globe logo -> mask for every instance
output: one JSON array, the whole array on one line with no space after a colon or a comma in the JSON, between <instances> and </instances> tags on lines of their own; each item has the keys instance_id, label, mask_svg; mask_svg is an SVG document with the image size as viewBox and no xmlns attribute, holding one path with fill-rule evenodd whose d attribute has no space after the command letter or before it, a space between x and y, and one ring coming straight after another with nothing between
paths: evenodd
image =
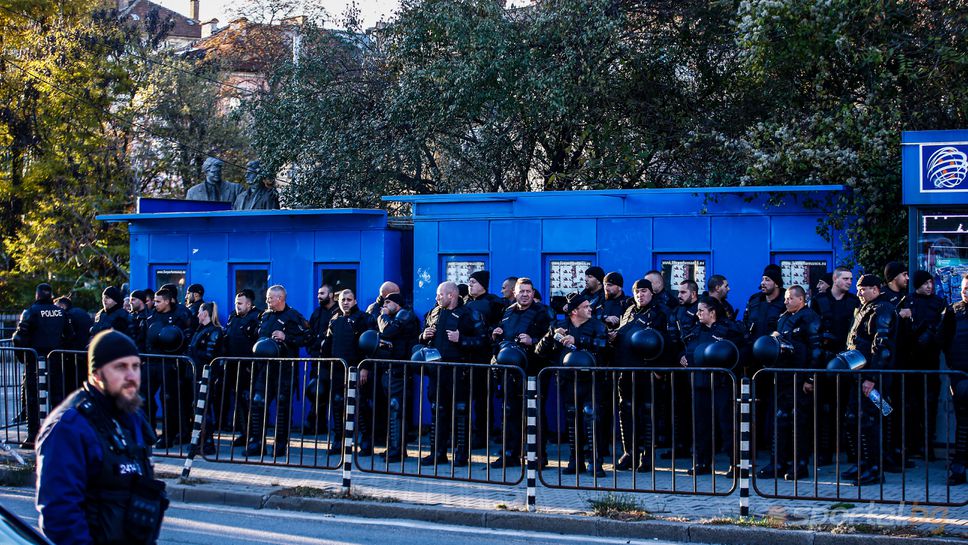
<instances>
[{"instance_id":1,"label":"globe logo","mask_svg":"<svg viewBox=\"0 0 968 545\"><path fill-rule=\"evenodd\" d=\"M946 146L935 151L928 159L926 164L928 179L936 189L953 189L962 183L968 175L968 156L954 147Z\"/></svg>"}]
</instances>

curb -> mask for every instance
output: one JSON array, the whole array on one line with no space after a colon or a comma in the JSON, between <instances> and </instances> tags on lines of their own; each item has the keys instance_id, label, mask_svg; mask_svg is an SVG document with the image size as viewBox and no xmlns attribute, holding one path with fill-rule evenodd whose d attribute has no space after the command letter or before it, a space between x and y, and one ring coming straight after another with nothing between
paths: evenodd
<instances>
[{"instance_id":1,"label":"curb","mask_svg":"<svg viewBox=\"0 0 968 545\"><path fill-rule=\"evenodd\" d=\"M617 538L658 539L666 541L736 545L868 545L873 539L879 544L964 545L966 540L955 538L914 538L861 534L835 534L802 530L791 530L650 520L629 522L586 516L562 515L504 511L487 511L431 505L294 497L229 490L214 490L168 483L169 497L174 501L244 507L258 509L274 509L312 513L361 517L403 519L487 529L513 530Z\"/></svg>"}]
</instances>

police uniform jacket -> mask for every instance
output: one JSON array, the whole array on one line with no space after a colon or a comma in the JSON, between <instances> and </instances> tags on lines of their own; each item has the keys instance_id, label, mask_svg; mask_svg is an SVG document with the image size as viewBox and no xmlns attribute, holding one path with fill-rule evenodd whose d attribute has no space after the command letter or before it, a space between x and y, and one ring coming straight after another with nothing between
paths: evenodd
<instances>
[{"instance_id":1,"label":"police uniform jacket","mask_svg":"<svg viewBox=\"0 0 968 545\"><path fill-rule=\"evenodd\" d=\"M356 366L363 358L358 345L359 338L365 331L376 329L376 320L372 315L363 312L355 304L348 313L336 313L331 319L327 333L322 345L322 351L326 356L343 359L350 366Z\"/></svg>"},{"instance_id":2,"label":"police uniform jacket","mask_svg":"<svg viewBox=\"0 0 968 545\"><path fill-rule=\"evenodd\" d=\"M486 327L486 333L489 337L494 328L499 324L503 317L505 307L502 299L491 293L486 292L477 298L468 295L464 300L464 306L477 312L481 315Z\"/></svg>"},{"instance_id":3,"label":"police uniform jacket","mask_svg":"<svg viewBox=\"0 0 968 545\"><path fill-rule=\"evenodd\" d=\"M847 292L838 300L828 291L813 298L810 304L811 309L820 316L821 324L822 346L826 353L825 357L831 356L845 350L848 336L853 320L855 310L860 307L860 301L857 295Z\"/></svg>"},{"instance_id":4,"label":"police uniform jacket","mask_svg":"<svg viewBox=\"0 0 968 545\"><path fill-rule=\"evenodd\" d=\"M224 329L211 322L208 325L200 326L193 336L189 344L188 354L199 367L199 372L202 366L209 364L214 359L222 355L225 340L224 335Z\"/></svg>"},{"instance_id":5,"label":"police uniform jacket","mask_svg":"<svg viewBox=\"0 0 968 545\"><path fill-rule=\"evenodd\" d=\"M780 289L779 294L774 300L768 301L766 295L761 293L756 293L749 298L743 318L747 338L755 340L764 335L768 335L776 330L779 317L785 310L784 297L785 291Z\"/></svg>"},{"instance_id":6,"label":"police uniform jacket","mask_svg":"<svg viewBox=\"0 0 968 545\"><path fill-rule=\"evenodd\" d=\"M260 314L259 309L253 308L244 315L240 316L234 311L229 315L225 332L225 354L230 357L246 357L252 355L252 348L259 336Z\"/></svg>"},{"instance_id":7,"label":"police uniform jacket","mask_svg":"<svg viewBox=\"0 0 968 545\"><path fill-rule=\"evenodd\" d=\"M694 335L699 326L697 315L698 307L698 300L688 305L681 305L675 308L668 324L669 338L676 346L676 351L681 350L685 347L686 340Z\"/></svg>"},{"instance_id":8,"label":"police uniform jacket","mask_svg":"<svg viewBox=\"0 0 968 545\"><path fill-rule=\"evenodd\" d=\"M102 331L110 329L123 333L133 338L134 334L132 327L131 316L120 304L116 304L109 309L101 309L95 316L94 323L91 327L90 332L92 336Z\"/></svg>"},{"instance_id":9,"label":"police uniform jacket","mask_svg":"<svg viewBox=\"0 0 968 545\"><path fill-rule=\"evenodd\" d=\"M951 305L946 311L946 316L944 321L943 346L946 364L950 369L968 372L968 303L960 301ZM952 375L952 381L956 382L964 379L959 375Z\"/></svg>"},{"instance_id":10,"label":"police uniform jacket","mask_svg":"<svg viewBox=\"0 0 968 545\"><path fill-rule=\"evenodd\" d=\"M547 306L537 302L532 302L525 310L516 302L504 310L499 326L502 330L502 334L495 339L495 353L500 347L500 342L509 341L515 342L521 334L526 334L533 340L531 345L517 344L526 352L528 359L528 373L537 372L541 367L540 359L536 355L536 347L540 340L548 331L553 318L551 309Z\"/></svg>"},{"instance_id":11,"label":"police uniform jacket","mask_svg":"<svg viewBox=\"0 0 968 545\"><path fill-rule=\"evenodd\" d=\"M38 437L37 456L38 480L36 501L40 516L40 525L45 535L59 545L85 545L96 543L132 544L139 543L154 543L161 523L160 516L155 522L154 535L140 540L130 534L135 530L131 517L130 503L133 488L153 485L162 512L167 505L163 483L153 480L153 470L150 459L150 446L156 439L141 410L133 414L123 413L90 383L86 383L52 412L45 421Z\"/></svg>"},{"instance_id":12,"label":"police uniform jacket","mask_svg":"<svg viewBox=\"0 0 968 545\"><path fill-rule=\"evenodd\" d=\"M334 315L340 312L338 304L333 304L328 308L320 305L312 313L309 320L309 327L311 336L307 346L307 350L312 357L322 357L322 344L328 331L330 322Z\"/></svg>"},{"instance_id":13,"label":"police uniform jacket","mask_svg":"<svg viewBox=\"0 0 968 545\"><path fill-rule=\"evenodd\" d=\"M555 338L555 330L561 328L566 330L566 334L572 336L575 340L574 346L576 350L584 350L596 356L606 347L607 339L607 331L604 323L594 318L588 320L580 325L574 325L569 317L555 321L555 322L541 339L536 348L537 354L556 365L562 365L563 359L571 350ZM596 357L596 365L602 364Z\"/></svg>"},{"instance_id":14,"label":"police uniform jacket","mask_svg":"<svg viewBox=\"0 0 968 545\"><path fill-rule=\"evenodd\" d=\"M308 340L310 335L306 319L298 311L287 305L282 311L265 310L261 315L258 338L271 338L274 331L282 331L285 335L285 341L281 344L286 348L283 357L298 357L300 347L304 346Z\"/></svg>"},{"instance_id":15,"label":"police uniform jacket","mask_svg":"<svg viewBox=\"0 0 968 545\"><path fill-rule=\"evenodd\" d=\"M190 323L193 331L198 329L199 322L198 319L198 312L202 304L204 304L204 300L200 299L184 307L190 316Z\"/></svg>"},{"instance_id":16,"label":"police uniform jacket","mask_svg":"<svg viewBox=\"0 0 968 545\"><path fill-rule=\"evenodd\" d=\"M72 306L66 311L72 326L73 334L67 345L68 349L81 350L85 350L90 339L90 330L94 323L89 313L80 307ZM143 348L140 344L138 348Z\"/></svg>"},{"instance_id":17,"label":"police uniform jacket","mask_svg":"<svg viewBox=\"0 0 968 545\"><path fill-rule=\"evenodd\" d=\"M661 335L666 346L668 346L668 340L667 317L661 309L653 300L647 305L641 308L634 304L628 307L622 316L613 343L615 347L613 358L613 365L618 367L641 366L644 362L642 357L635 353L631 346L631 336L638 331L648 328L652 329Z\"/></svg>"},{"instance_id":18,"label":"police uniform jacket","mask_svg":"<svg viewBox=\"0 0 968 545\"><path fill-rule=\"evenodd\" d=\"M662 291L654 294L653 301L656 304L664 311L667 317L672 318L679 303L675 295L671 293L668 289L663 289Z\"/></svg>"},{"instance_id":19,"label":"police uniform jacket","mask_svg":"<svg viewBox=\"0 0 968 545\"><path fill-rule=\"evenodd\" d=\"M723 318L708 326L700 323L685 337L685 348L683 353L690 367L698 366L695 357L696 349L705 344L709 344L721 340L728 340L733 342L741 351L744 345L744 338L742 326L734 320ZM698 385L700 375L697 375L696 381ZM702 367L711 367L703 363Z\"/></svg>"},{"instance_id":20,"label":"police uniform jacket","mask_svg":"<svg viewBox=\"0 0 968 545\"><path fill-rule=\"evenodd\" d=\"M629 305L634 305L634 299L623 294L614 298L609 298L607 293L601 302L597 315L593 316L604 322L606 317L615 316L621 319ZM607 329L613 327L606 324Z\"/></svg>"},{"instance_id":21,"label":"police uniform jacket","mask_svg":"<svg viewBox=\"0 0 968 545\"><path fill-rule=\"evenodd\" d=\"M780 338L794 346L792 351L781 351L778 366L788 368L803 368L820 369L825 368L821 346L821 324L820 317L810 309L805 307L794 313L784 312L779 318L777 328Z\"/></svg>"},{"instance_id":22,"label":"police uniform jacket","mask_svg":"<svg viewBox=\"0 0 968 545\"><path fill-rule=\"evenodd\" d=\"M848 336L847 349L852 350L856 349L864 355L867 360L865 370L893 369L894 365L894 357L897 326L897 314L894 306L883 294L875 300L864 304L855 311L855 318ZM865 375L862 379L874 381L874 375Z\"/></svg>"},{"instance_id":23,"label":"police uniform jacket","mask_svg":"<svg viewBox=\"0 0 968 545\"><path fill-rule=\"evenodd\" d=\"M22 348L33 348L39 357L46 357L50 351L63 348L73 335L72 325L66 312L49 300L36 300L32 305L23 311L13 338L14 346Z\"/></svg>"},{"instance_id":24,"label":"police uniform jacket","mask_svg":"<svg viewBox=\"0 0 968 545\"><path fill-rule=\"evenodd\" d=\"M149 312L145 309L140 311L130 313L132 338L139 350L144 353L147 349L147 332L148 326L147 321Z\"/></svg>"},{"instance_id":25,"label":"police uniform jacket","mask_svg":"<svg viewBox=\"0 0 968 545\"><path fill-rule=\"evenodd\" d=\"M377 324L381 341L390 342L390 346L384 349L380 356L396 360L408 360L411 356L414 347L418 342L418 338L420 334L420 321L416 314L409 309L401 309L393 316L381 313L377 319Z\"/></svg>"},{"instance_id":26,"label":"police uniform jacket","mask_svg":"<svg viewBox=\"0 0 968 545\"><path fill-rule=\"evenodd\" d=\"M191 339L194 332L190 328L190 323L185 313L180 313L174 308L168 312L163 313L156 310L150 313L147 320L147 340L146 342L147 350L152 353L182 353L187 347L187 343ZM184 340L179 348L174 350L163 351L159 344L159 338L161 330L170 325L174 326L182 330Z\"/></svg>"},{"instance_id":27,"label":"police uniform jacket","mask_svg":"<svg viewBox=\"0 0 968 545\"><path fill-rule=\"evenodd\" d=\"M910 299L910 306L912 313L912 317L910 333L915 350L914 357L910 360L911 364L927 363L927 366L918 366L918 368L938 369L938 359L943 343L943 323L946 313L946 302L937 294L924 295L916 293Z\"/></svg>"},{"instance_id":28,"label":"police uniform jacket","mask_svg":"<svg viewBox=\"0 0 968 545\"><path fill-rule=\"evenodd\" d=\"M421 343L438 349L444 362L460 362L464 361L473 354L482 350L486 345L486 330L481 314L460 304L452 310L437 306L428 313L426 321L426 327L436 327L436 333L432 338L428 339L421 337ZM451 342L446 335L448 330L459 330L459 338L457 342Z\"/></svg>"}]
</instances>

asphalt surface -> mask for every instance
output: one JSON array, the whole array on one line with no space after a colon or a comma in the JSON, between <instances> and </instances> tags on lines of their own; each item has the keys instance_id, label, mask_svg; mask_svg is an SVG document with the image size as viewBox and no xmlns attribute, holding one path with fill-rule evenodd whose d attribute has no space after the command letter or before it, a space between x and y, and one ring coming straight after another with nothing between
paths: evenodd
<instances>
[{"instance_id":1,"label":"asphalt surface","mask_svg":"<svg viewBox=\"0 0 968 545\"><path fill-rule=\"evenodd\" d=\"M572 543L603 544L638 544L665 545L673 542L653 540L634 540L520 531L473 528L404 520L385 520L270 510L195 504L173 503L166 515L159 544L201 544L210 545L230 538L232 545L291 545L398 544L445 545L546 545ZM0 503L32 525L36 526L37 518L31 489L0 487Z\"/></svg>"}]
</instances>

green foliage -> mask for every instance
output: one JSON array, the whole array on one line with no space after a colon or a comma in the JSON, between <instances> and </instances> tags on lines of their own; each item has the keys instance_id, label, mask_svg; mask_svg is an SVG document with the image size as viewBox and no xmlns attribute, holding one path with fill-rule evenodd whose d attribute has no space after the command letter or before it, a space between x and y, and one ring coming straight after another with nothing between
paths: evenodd
<instances>
[{"instance_id":1,"label":"green foliage","mask_svg":"<svg viewBox=\"0 0 968 545\"><path fill-rule=\"evenodd\" d=\"M846 228L847 245L861 265L874 269L906 252L906 215L900 204L900 133L904 130L962 128L968 121L968 87L964 84L968 57L968 19L961 0L920 3L873 0L735 0L670 2L659 0L549 0L523 8L506 8L488 0L404 0L395 20L364 38L308 27L300 63L281 63L267 91L244 105L253 122L253 146L277 169L292 167L292 181L283 199L293 206L375 206L382 194L605 188L843 184L852 190L833 204L835 212L818 227L824 235Z\"/></svg>"}]
</instances>

